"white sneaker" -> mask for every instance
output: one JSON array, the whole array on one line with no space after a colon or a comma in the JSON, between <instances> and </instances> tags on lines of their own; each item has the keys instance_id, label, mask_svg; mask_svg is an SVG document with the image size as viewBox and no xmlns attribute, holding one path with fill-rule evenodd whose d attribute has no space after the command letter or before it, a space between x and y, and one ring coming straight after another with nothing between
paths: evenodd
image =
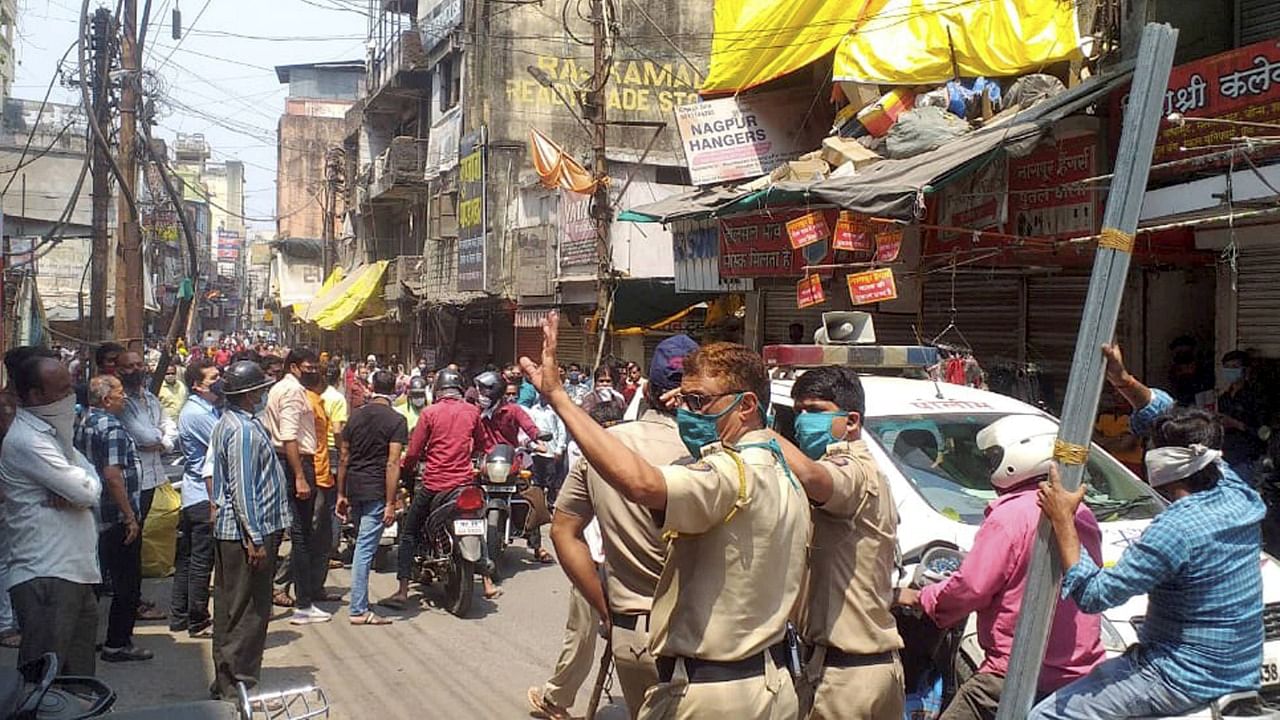
<instances>
[{"instance_id":1,"label":"white sneaker","mask_svg":"<svg viewBox=\"0 0 1280 720\"><path fill-rule=\"evenodd\" d=\"M297 625L314 624L327 622L332 619L332 615L313 605L312 607L295 609L289 623Z\"/></svg>"}]
</instances>

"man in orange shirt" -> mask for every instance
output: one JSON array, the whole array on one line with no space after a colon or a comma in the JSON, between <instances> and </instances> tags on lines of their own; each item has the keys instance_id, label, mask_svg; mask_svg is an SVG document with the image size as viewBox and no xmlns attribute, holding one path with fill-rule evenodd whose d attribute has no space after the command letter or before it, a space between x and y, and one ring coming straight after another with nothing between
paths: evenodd
<instances>
[{"instance_id":1,"label":"man in orange shirt","mask_svg":"<svg viewBox=\"0 0 1280 720\"><path fill-rule=\"evenodd\" d=\"M323 440L317 443L317 448L313 458L316 477L317 493L313 518L313 536L316 540L312 557L314 561L312 576L315 580L314 599L318 601L337 600L326 595L325 588L328 572L335 526L335 515L336 491L328 443ZM303 384L310 404L315 415L316 438L323 439L328 438L330 421L321 396L325 386L322 374L316 373L303 376Z\"/></svg>"}]
</instances>

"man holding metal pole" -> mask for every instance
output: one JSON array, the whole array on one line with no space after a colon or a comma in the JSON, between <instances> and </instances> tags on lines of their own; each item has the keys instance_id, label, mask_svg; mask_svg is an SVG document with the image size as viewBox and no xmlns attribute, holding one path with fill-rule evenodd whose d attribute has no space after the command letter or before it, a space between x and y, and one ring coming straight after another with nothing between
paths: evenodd
<instances>
[{"instance_id":1,"label":"man holding metal pole","mask_svg":"<svg viewBox=\"0 0 1280 720\"><path fill-rule=\"evenodd\" d=\"M1056 551L1066 572L1062 592L1086 612L1099 613L1141 594L1149 594L1148 613L1139 631L1139 644L1120 657L1108 660L1088 675L1051 695L1032 710L1033 720L1074 720L1179 715L1229 693L1257 690L1263 657L1263 639L1260 522L1267 510L1262 500L1222 459L1222 426L1219 418L1200 408L1173 408L1173 399L1166 392L1149 389L1126 371L1119 348L1106 345L1107 379L1134 407L1133 432L1151 435L1153 448L1145 456L1148 482L1172 504L1122 554L1115 566L1102 569L1081 549L1071 518L1083 497L1084 487L1068 493L1058 481L1056 471L1040 489L1040 503L1053 525Z\"/></svg>"}]
</instances>

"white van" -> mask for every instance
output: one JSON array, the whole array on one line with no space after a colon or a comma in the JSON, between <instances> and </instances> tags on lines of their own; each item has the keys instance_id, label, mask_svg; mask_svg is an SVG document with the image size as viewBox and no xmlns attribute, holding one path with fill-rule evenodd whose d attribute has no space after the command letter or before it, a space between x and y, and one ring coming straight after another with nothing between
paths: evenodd
<instances>
[{"instance_id":1,"label":"white van","mask_svg":"<svg viewBox=\"0 0 1280 720\"><path fill-rule=\"evenodd\" d=\"M1007 396L963 386L883 375L919 372L935 355L931 347L829 346L770 346L764 352L772 376L771 407L776 429L790 438L793 418L791 391L795 379L807 367L840 363L867 370L862 379L866 400L863 439L888 479L899 516L898 543L907 577L929 544L951 544L966 552L971 546L987 505L995 496L983 456L976 447L976 434L995 420L1011 415L1042 416L1058 421L1037 408ZM1094 445L1084 470L1088 488L1085 501L1098 519L1102 530L1104 564L1113 563L1167 503L1105 450ZM1263 575L1265 640L1261 697L1272 702L1280 700L1280 566L1264 552L1260 557ZM1137 630L1147 613L1145 595L1103 613L1102 640L1109 655L1119 654L1137 641ZM971 618L965 641L973 643L974 625Z\"/></svg>"}]
</instances>

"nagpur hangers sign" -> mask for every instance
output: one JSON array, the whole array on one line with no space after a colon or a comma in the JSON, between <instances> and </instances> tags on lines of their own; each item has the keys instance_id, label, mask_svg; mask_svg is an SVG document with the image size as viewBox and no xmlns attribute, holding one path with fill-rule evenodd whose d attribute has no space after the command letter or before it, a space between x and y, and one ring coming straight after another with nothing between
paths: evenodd
<instances>
[{"instance_id":1,"label":"nagpur hangers sign","mask_svg":"<svg viewBox=\"0 0 1280 720\"><path fill-rule=\"evenodd\" d=\"M805 91L788 90L716 99L680 106L674 110L687 165L694 185L709 185L754 178L767 174L783 163L819 146L826 131L812 116L797 128L797 110L808 106L813 96Z\"/></svg>"}]
</instances>

